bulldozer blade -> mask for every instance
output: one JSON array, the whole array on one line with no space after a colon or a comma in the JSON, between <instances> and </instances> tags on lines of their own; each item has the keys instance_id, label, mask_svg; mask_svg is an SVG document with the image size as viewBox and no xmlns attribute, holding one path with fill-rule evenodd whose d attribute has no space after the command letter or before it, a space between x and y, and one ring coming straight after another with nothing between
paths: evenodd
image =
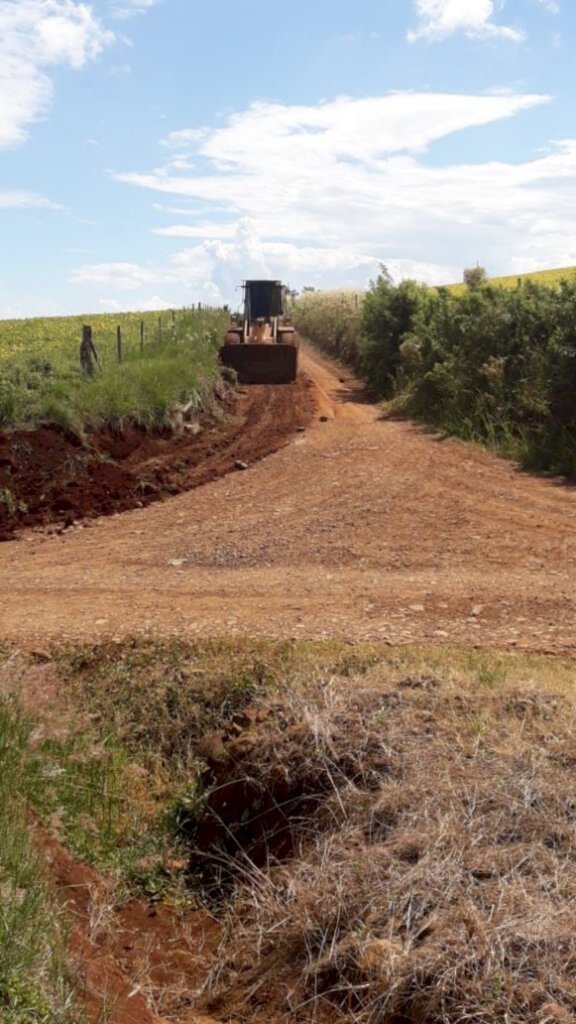
<instances>
[{"instance_id":1,"label":"bulldozer blade","mask_svg":"<svg viewBox=\"0 0 576 1024\"><path fill-rule=\"evenodd\" d=\"M220 361L237 372L239 382L245 384L283 384L295 382L297 374L298 348L296 344L266 344L248 343L246 344L226 344L220 348Z\"/></svg>"}]
</instances>

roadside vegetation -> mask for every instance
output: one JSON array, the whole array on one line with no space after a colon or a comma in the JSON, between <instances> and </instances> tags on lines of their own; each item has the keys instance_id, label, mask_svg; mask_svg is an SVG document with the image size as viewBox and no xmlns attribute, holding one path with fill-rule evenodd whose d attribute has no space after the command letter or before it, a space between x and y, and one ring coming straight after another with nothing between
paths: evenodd
<instances>
[{"instance_id":1,"label":"roadside vegetation","mask_svg":"<svg viewBox=\"0 0 576 1024\"><path fill-rule=\"evenodd\" d=\"M0 428L55 423L79 433L107 425L117 429L129 424L150 427L168 426L170 412L176 403L199 402L218 374L218 349L228 316L221 310L191 310L161 314L127 314L112 316L53 318L42 320L0 321ZM91 324L98 361L91 376L82 370L79 356L82 325L85 321ZM122 329L122 363L118 357L117 326Z\"/></svg>"},{"instance_id":2,"label":"roadside vegetation","mask_svg":"<svg viewBox=\"0 0 576 1024\"><path fill-rule=\"evenodd\" d=\"M479 441L521 461L526 467L560 473L576 479L576 409L573 398L576 388L576 279L559 278L553 286L522 278L510 289L493 282L465 285L457 292L450 288L429 288L408 280L394 286L384 269L360 301L351 293L305 293L298 301L294 312L297 329L315 345L350 364L379 398L392 401L392 409L421 419L466 440Z\"/></svg>"},{"instance_id":3,"label":"roadside vegetation","mask_svg":"<svg viewBox=\"0 0 576 1024\"><path fill-rule=\"evenodd\" d=\"M12 1024L66 1022L63 976L43 966L53 918L38 928L36 867L29 876L21 851L33 856L26 811L29 807L59 841L108 880L106 914L135 894L178 911L205 905L220 923L221 940L202 983L184 994L186 1008L227 1020L409 1024L454 1024L466 1019L567 1024L576 1011L571 965L576 955L574 908L573 664L568 660L441 649L392 649L375 644L252 641L192 643L130 643L6 655L2 662L2 760L8 766L2 835L20 836L17 856L0 851L4 891L16 893L14 914L31 900L30 922L21 923L20 952L10 975L13 992L31 986L44 1014L5 1017ZM17 955L6 930L0 936L0 964ZM168 996L149 988L159 1013ZM26 724L19 703L33 706L33 721ZM7 975L0 972L0 996L7 1002Z\"/></svg>"},{"instance_id":4,"label":"roadside vegetation","mask_svg":"<svg viewBox=\"0 0 576 1024\"><path fill-rule=\"evenodd\" d=\"M25 718L15 702L7 696L0 703L0 1018L4 1024L79 1024L82 1018L75 1010L67 961L65 935L68 923L49 890L44 869L29 826L31 796L37 791L38 770L31 753L32 723ZM40 769L43 773L49 767L43 764Z\"/></svg>"}]
</instances>

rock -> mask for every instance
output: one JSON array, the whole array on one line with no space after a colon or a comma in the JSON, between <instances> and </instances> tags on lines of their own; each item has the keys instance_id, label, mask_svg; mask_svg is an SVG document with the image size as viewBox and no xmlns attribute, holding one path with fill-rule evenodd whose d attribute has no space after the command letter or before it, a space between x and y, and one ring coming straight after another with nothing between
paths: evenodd
<instances>
[{"instance_id":1,"label":"rock","mask_svg":"<svg viewBox=\"0 0 576 1024\"><path fill-rule=\"evenodd\" d=\"M172 567L179 568L186 564L188 560L185 558L181 558L177 559L170 559L167 564Z\"/></svg>"},{"instance_id":2,"label":"rock","mask_svg":"<svg viewBox=\"0 0 576 1024\"><path fill-rule=\"evenodd\" d=\"M249 464L248 463L241 460L236 460L234 464L236 469L243 471L247 470L249 468Z\"/></svg>"},{"instance_id":3,"label":"rock","mask_svg":"<svg viewBox=\"0 0 576 1024\"><path fill-rule=\"evenodd\" d=\"M425 609L423 605L419 604L413 604L415 605L410 605L409 608L412 612L421 613L425 611Z\"/></svg>"},{"instance_id":4,"label":"rock","mask_svg":"<svg viewBox=\"0 0 576 1024\"><path fill-rule=\"evenodd\" d=\"M322 422L327 422L329 418L325 415L321 415L319 418L319 421Z\"/></svg>"},{"instance_id":5,"label":"rock","mask_svg":"<svg viewBox=\"0 0 576 1024\"><path fill-rule=\"evenodd\" d=\"M471 617L475 617L479 616L482 612L484 608L485 607L481 604L476 604L472 609L470 613Z\"/></svg>"}]
</instances>

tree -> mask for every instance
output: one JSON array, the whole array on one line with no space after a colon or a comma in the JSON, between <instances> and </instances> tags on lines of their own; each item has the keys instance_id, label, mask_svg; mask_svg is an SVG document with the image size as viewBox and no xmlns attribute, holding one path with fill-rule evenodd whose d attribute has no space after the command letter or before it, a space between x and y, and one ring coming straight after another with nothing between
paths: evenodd
<instances>
[{"instance_id":1,"label":"tree","mask_svg":"<svg viewBox=\"0 0 576 1024\"><path fill-rule=\"evenodd\" d=\"M465 284L470 287L478 287L483 284L489 279L485 268L476 263L476 266L471 268L465 268L463 272L463 279Z\"/></svg>"}]
</instances>

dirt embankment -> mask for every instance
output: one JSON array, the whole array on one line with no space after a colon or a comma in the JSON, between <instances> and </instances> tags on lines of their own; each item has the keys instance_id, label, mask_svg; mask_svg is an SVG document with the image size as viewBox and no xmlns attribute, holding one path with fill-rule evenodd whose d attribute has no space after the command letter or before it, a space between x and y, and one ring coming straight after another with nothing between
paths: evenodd
<instances>
[{"instance_id":1,"label":"dirt embankment","mask_svg":"<svg viewBox=\"0 0 576 1024\"><path fill-rule=\"evenodd\" d=\"M249 465L285 444L297 429L308 425L315 405L309 380L302 377L297 383L281 388L266 386L227 389L192 423L182 423L180 430L157 432L129 427L120 432L104 430L90 434L84 442L70 432L53 425L41 425L35 429L0 432L0 541L10 539L24 527L52 524L63 530L76 521L141 507L221 477L235 468L236 462Z\"/></svg>"}]
</instances>

